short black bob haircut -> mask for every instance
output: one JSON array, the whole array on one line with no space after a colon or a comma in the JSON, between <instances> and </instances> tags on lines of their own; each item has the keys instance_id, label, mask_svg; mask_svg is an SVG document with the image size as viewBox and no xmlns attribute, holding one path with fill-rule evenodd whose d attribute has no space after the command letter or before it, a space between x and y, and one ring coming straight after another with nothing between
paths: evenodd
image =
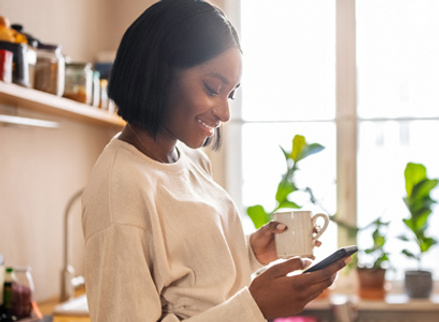
<instances>
[{"instance_id":1,"label":"short black bob haircut","mask_svg":"<svg viewBox=\"0 0 439 322\"><path fill-rule=\"evenodd\" d=\"M154 4L142 13L126 31L119 46L110 77L108 92L109 98L113 100L118 108L118 114L126 121L142 127L155 137L163 123L167 113L172 113L172 109L167 106L168 92L176 71L192 67L204 63L231 48L241 48L237 32L221 10L202 0L163 0ZM213 138L206 139L205 146L214 141L214 150L220 146L220 132L218 127Z\"/></svg>"}]
</instances>

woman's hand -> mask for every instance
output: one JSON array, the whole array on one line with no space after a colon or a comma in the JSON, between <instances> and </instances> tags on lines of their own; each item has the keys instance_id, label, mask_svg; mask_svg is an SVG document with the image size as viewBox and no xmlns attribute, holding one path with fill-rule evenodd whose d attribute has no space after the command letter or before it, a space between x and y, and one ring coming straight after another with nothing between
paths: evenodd
<instances>
[{"instance_id":1,"label":"woman's hand","mask_svg":"<svg viewBox=\"0 0 439 322\"><path fill-rule=\"evenodd\" d=\"M284 262L272 266L255 278L249 288L250 291L255 301L266 319L296 315L303 311L306 304L322 293L322 291L331 285L335 279L337 271L341 269L349 262L351 258L344 259L340 260L321 270L315 272L288 276L290 272L306 268L310 263L310 259L302 259L298 257L294 257Z\"/></svg>"},{"instance_id":2,"label":"woman's hand","mask_svg":"<svg viewBox=\"0 0 439 322\"><path fill-rule=\"evenodd\" d=\"M257 259L260 263L266 265L273 261L279 259L276 252L275 241L275 234L282 233L287 229L286 225L275 221L272 221L265 225L260 228L250 236L250 244ZM322 245L320 241L316 241L315 245L318 246Z\"/></svg>"},{"instance_id":3,"label":"woman's hand","mask_svg":"<svg viewBox=\"0 0 439 322\"><path fill-rule=\"evenodd\" d=\"M250 236L250 244L257 260L262 264L266 265L278 258L276 251L275 242L275 234L284 232L287 227L285 224L280 223L272 221L265 225L260 228Z\"/></svg>"}]
</instances>

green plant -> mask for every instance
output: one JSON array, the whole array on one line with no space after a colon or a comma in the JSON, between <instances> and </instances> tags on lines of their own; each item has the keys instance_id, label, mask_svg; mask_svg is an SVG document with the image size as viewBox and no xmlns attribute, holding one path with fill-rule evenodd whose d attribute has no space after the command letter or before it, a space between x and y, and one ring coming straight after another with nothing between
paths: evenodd
<instances>
[{"instance_id":1,"label":"green plant","mask_svg":"<svg viewBox=\"0 0 439 322\"><path fill-rule=\"evenodd\" d=\"M388 268L390 264L389 257L389 253L385 251L385 245L387 241L386 235L389 222L383 222L381 218L377 218L365 227L358 230L359 231L369 232L372 228L372 246L364 249L360 249L360 253L370 256L371 260L357 263L357 265L360 267L377 269L375 268Z\"/></svg>"},{"instance_id":2,"label":"green plant","mask_svg":"<svg viewBox=\"0 0 439 322\"><path fill-rule=\"evenodd\" d=\"M306 158L323 150L325 147L317 143L307 143L304 136L297 135L293 138L291 151L286 151L281 147L286 163L286 171L282 176L282 178L277 187L275 198L275 206L273 210L268 211L261 205L254 205L247 208L247 213L256 228L260 227L272 220L272 214L277 211L284 208L297 209L302 208L294 199L294 193L299 192L303 192L309 196L309 201L323 209L314 195L311 187L298 187L295 179L295 175L299 170L299 163ZM386 233L385 229L389 223L384 222L379 218L362 228L358 228L338 219L336 215L329 215L330 220L335 222L340 229L344 229L349 233L351 237L356 239L360 231L372 229L372 235L373 243L371 247L364 249L360 249L359 253L369 254L369 258L373 258L372 265L373 268L383 268L389 265L389 260L388 253L384 251L384 246L386 242ZM357 265L357 258L354 257L355 260L351 263L351 266Z\"/></svg>"},{"instance_id":3,"label":"green plant","mask_svg":"<svg viewBox=\"0 0 439 322\"><path fill-rule=\"evenodd\" d=\"M416 260L418 264L418 269L420 269L422 256L434 245L439 242L432 237L427 236L426 233L429 218L432 213L432 205L437 202L431 198L430 194L434 188L438 185L438 179L428 179L427 174L426 167L421 164L413 163L409 162L406 166L404 173L405 181L405 186L407 195L403 198L404 202L408 209L410 214L408 218L402 219L410 233L399 236L400 239L407 242L414 242L418 248L416 253L405 249L401 252L408 257Z\"/></svg>"},{"instance_id":4,"label":"green plant","mask_svg":"<svg viewBox=\"0 0 439 322\"><path fill-rule=\"evenodd\" d=\"M261 205L255 205L247 208L247 213L256 228L258 228L269 222L272 218L272 214L280 209L287 208L298 209L302 207L292 200L293 195L292 194L301 190L305 192L305 189L299 189L295 182L295 175L299 168L298 166L301 161L309 156L319 152L325 148L317 143L308 144L306 141L304 136L297 135L293 138L291 151L287 151L280 147L285 157L287 167L286 171L278 185L275 197L276 203L275 207L272 211L268 211Z\"/></svg>"}]
</instances>

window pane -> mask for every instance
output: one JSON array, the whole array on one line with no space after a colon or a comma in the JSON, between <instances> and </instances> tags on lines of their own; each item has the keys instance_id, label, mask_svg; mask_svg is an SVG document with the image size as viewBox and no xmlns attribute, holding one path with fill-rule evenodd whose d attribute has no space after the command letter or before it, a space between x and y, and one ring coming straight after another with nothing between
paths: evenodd
<instances>
[{"instance_id":1,"label":"window pane","mask_svg":"<svg viewBox=\"0 0 439 322\"><path fill-rule=\"evenodd\" d=\"M382 0L378 1L364 0L357 0L357 55L358 77L358 112L360 117L394 117L415 116L422 117L439 115L439 43L437 39L439 32L439 0Z\"/></svg>"},{"instance_id":2,"label":"window pane","mask_svg":"<svg viewBox=\"0 0 439 322\"><path fill-rule=\"evenodd\" d=\"M391 221L389 246L387 250L392 251L392 263L397 268L398 278L402 278L404 270L410 268L417 269L416 262L400 254L400 250L409 245L400 241L396 237L407 231L401 219L408 217L409 213L402 199L405 195L404 170L407 162L423 163L427 169L428 178L439 178L439 156L436 149L431 146L436 144L432 138L439 138L439 121L422 121L400 122L390 121L388 122L364 122L360 124L359 131L358 176L358 223L361 228L381 215L385 221ZM439 255L439 247L434 247L423 262L423 268L437 269L437 259ZM439 224L439 206L431 217L429 233L436 238L439 238L437 231ZM370 245L371 240L370 234L361 236L359 243ZM432 196L439 201L439 189L436 189Z\"/></svg>"},{"instance_id":3,"label":"window pane","mask_svg":"<svg viewBox=\"0 0 439 322\"><path fill-rule=\"evenodd\" d=\"M318 143L325 146L324 150L299 162L300 169L297 173L296 182L300 188L310 187L323 208L319 208L304 201L309 200L303 195L296 196L294 200L305 208L315 212L322 211L332 215L335 211L336 193L335 180L336 176L335 155L335 127L333 123L272 123L270 124L247 124L243 126L242 162L243 166L243 203L245 207L258 204L263 205L266 210L270 212L275 208L275 195L278 184L286 170L285 156L279 146L281 146L286 150L291 151L293 137L297 134L303 135L308 143ZM323 258L326 249L326 254L337 247L336 229L335 225L331 223L328 229L320 239L323 243L322 247L314 252L316 256L321 253Z\"/></svg>"},{"instance_id":4,"label":"window pane","mask_svg":"<svg viewBox=\"0 0 439 322\"><path fill-rule=\"evenodd\" d=\"M268 2L264 1L242 0L241 8L242 16L242 29L241 34L243 50L244 68L244 73L242 81L243 103L243 119L248 120L287 120L310 119L329 119L334 118L335 112L335 14L334 1L324 0L313 1L303 0L272 0Z\"/></svg>"}]
</instances>

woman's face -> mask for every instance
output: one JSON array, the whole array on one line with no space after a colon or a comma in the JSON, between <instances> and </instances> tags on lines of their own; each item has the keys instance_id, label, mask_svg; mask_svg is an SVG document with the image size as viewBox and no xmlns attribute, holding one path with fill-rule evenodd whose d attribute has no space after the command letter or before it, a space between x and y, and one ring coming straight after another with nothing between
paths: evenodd
<instances>
[{"instance_id":1,"label":"woman's face","mask_svg":"<svg viewBox=\"0 0 439 322\"><path fill-rule=\"evenodd\" d=\"M223 122L227 122L229 118L229 99L233 99L236 89L239 87L242 70L241 52L236 48L232 48L204 63L184 70L178 71L174 81L171 85L168 114L164 123L164 128L172 137L181 141L191 148L198 148L202 146L206 139L214 134L215 129Z\"/></svg>"}]
</instances>

